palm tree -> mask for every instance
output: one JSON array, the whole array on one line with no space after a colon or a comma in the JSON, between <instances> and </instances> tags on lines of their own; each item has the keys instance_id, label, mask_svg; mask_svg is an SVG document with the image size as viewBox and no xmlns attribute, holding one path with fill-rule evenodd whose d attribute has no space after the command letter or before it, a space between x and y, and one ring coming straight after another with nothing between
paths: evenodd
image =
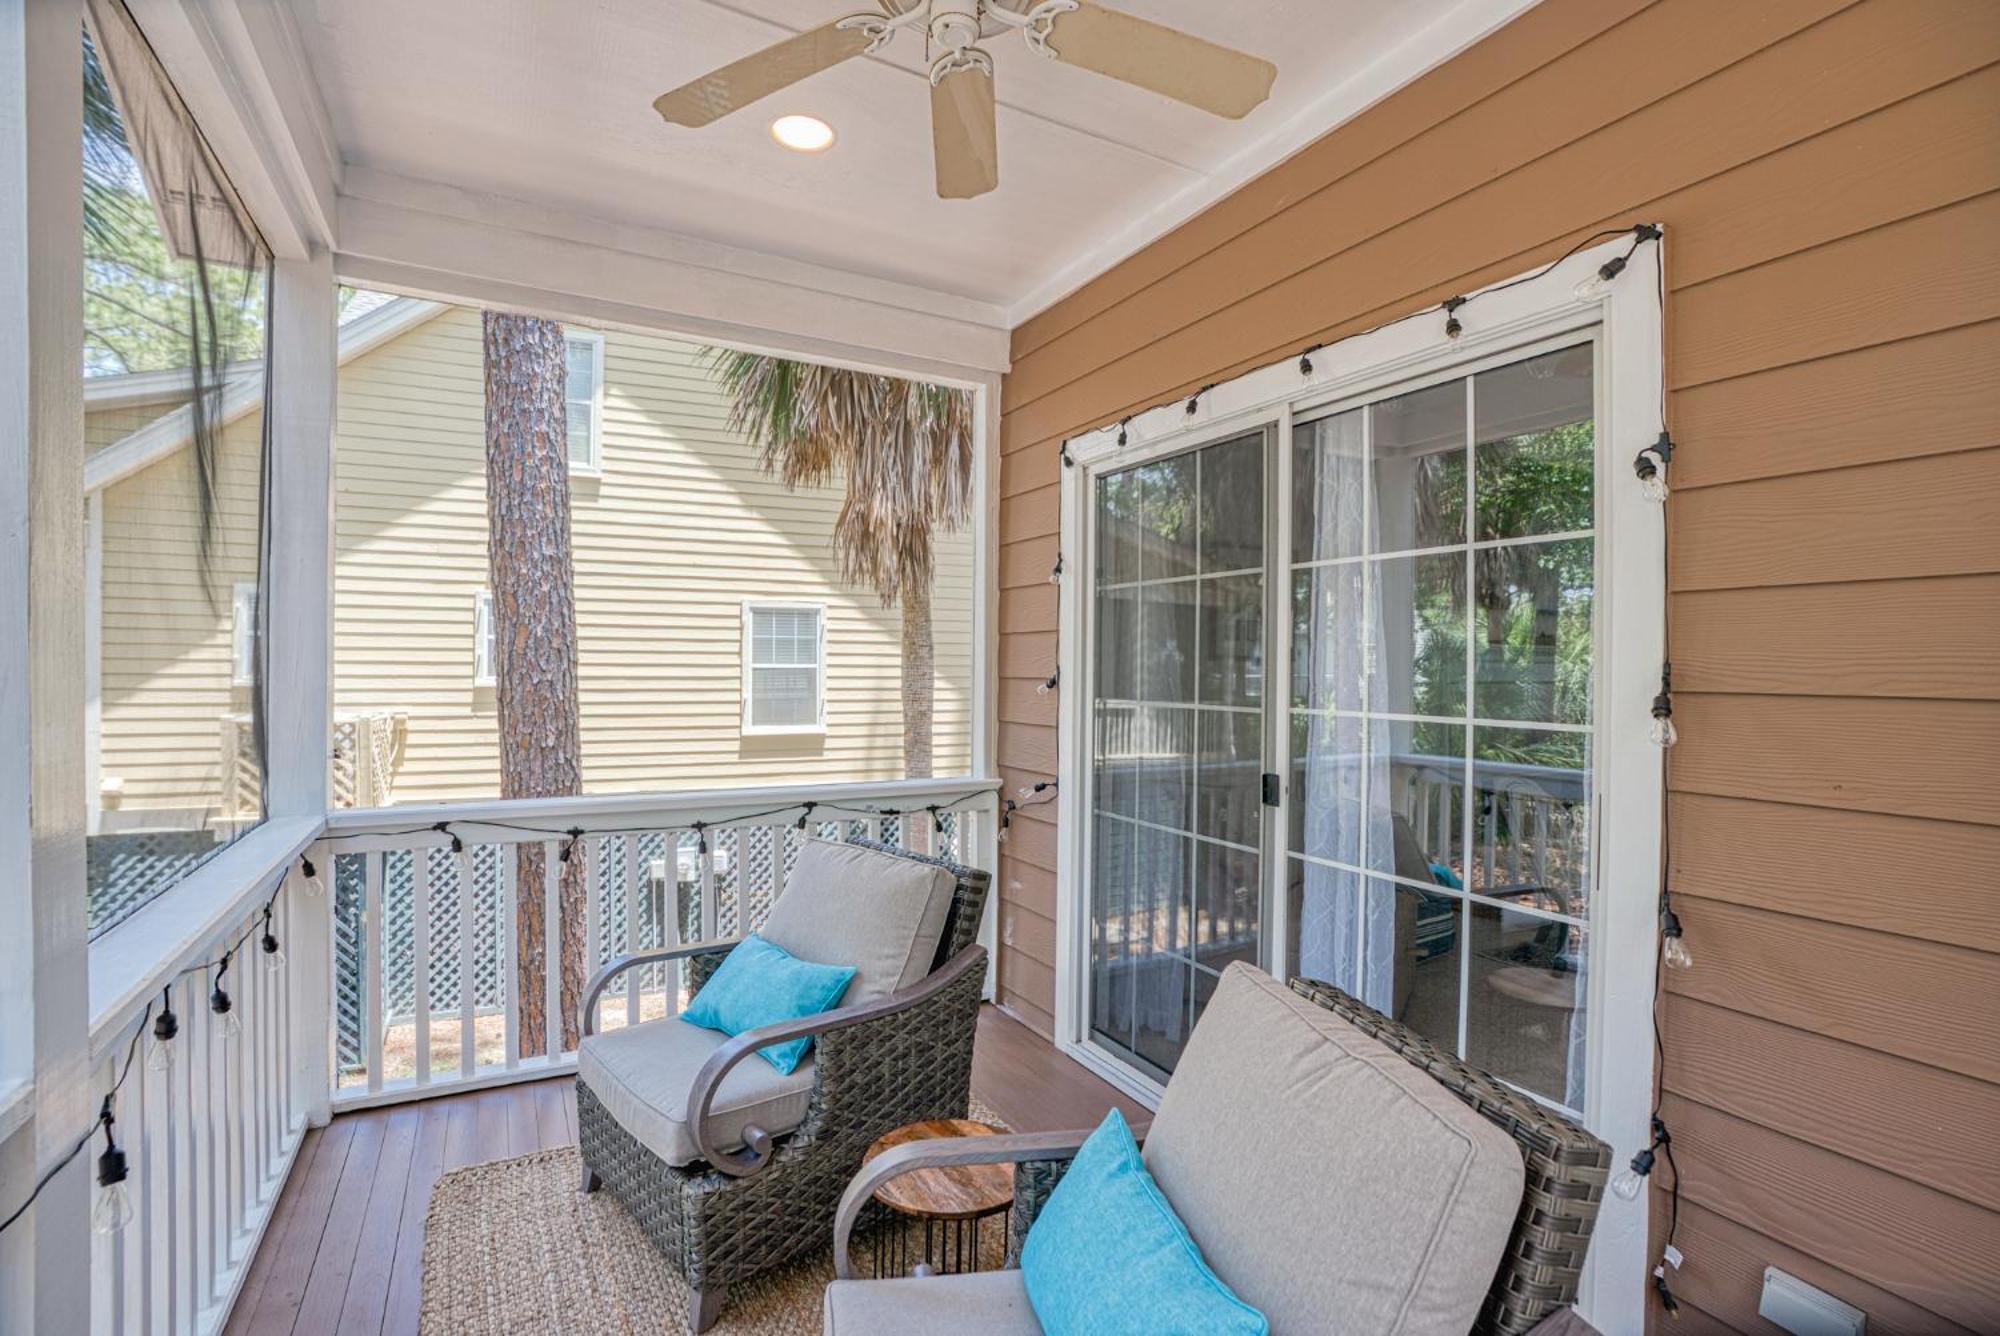
<instances>
[{"instance_id":1,"label":"palm tree","mask_svg":"<svg viewBox=\"0 0 2000 1336\"><path fill-rule=\"evenodd\" d=\"M905 776L924 779L932 774L935 682L931 597L936 536L960 528L969 516L974 463L972 393L909 380L749 353L712 349L706 355L734 400L729 424L761 446L763 467L793 489L826 486L844 475L847 491L831 537L843 579L875 589L885 608L901 606Z\"/></svg>"}]
</instances>

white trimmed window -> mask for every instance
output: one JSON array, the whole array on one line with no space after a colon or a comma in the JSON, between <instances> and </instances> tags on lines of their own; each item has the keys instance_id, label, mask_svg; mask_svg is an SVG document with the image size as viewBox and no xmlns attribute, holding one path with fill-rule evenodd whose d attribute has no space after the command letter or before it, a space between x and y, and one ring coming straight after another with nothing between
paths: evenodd
<instances>
[{"instance_id":1,"label":"white trimmed window","mask_svg":"<svg viewBox=\"0 0 2000 1336\"><path fill-rule=\"evenodd\" d=\"M592 472L601 470L601 450L604 344L602 335L594 332L567 332L565 336L566 356L566 389L568 457L571 469Z\"/></svg>"},{"instance_id":2,"label":"white trimmed window","mask_svg":"<svg viewBox=\"0 0 2000 1336\"><path fill-rule=\"evenodd\" d=\"M256 676L258 585L253 582L237 582L233 588L232 635L232 685L249 686L254 684Z\"/></svg>"},{"instance_id":3,"label":"white trimmed window","mask_svg":"<svg viewBox=\"0 0 2000 1336\"><path fill-rule=\"evenodd\" d=\"M488 589L480 589L475 596L473 683L474 687L493 687L496 683L496 633L492 592Z\"/></svg>"},{"instance_id":4,"label":"white trimmed window","mask_svg":"<svg viewBox=\"0 0 2000 1336\"><path fill-rule=\"evenodd\" d=\"M747 733L791 733L823 731L825 715L825 612L823 604L745 602L743 620L743 730Z\"/></svg>"}]
</instances>

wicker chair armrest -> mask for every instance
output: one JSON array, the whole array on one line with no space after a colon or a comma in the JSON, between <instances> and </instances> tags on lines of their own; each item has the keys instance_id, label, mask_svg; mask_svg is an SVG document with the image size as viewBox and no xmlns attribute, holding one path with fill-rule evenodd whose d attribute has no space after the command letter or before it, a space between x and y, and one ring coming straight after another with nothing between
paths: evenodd
<instances>
[{"instance_id":1,"label":"wicker chair armrest","mask_svg":"<svg viewBox=\"0 0 2000 1336\"><path fill-rule=\"evenodd\" d=\"M614 979L633 968L648 964L692 958L710 954L725 953L738 945L739 938L638 951L612 960L593 974L584 991L579 1020L579 1033L586 1037L595 1033L595 1008L600 996Z\"/></svg>"},{"instance_id":2,"label":"wicker chair armrest","mask_svg":"<svg viewBox=\"0 0 2000 1336\"><path fill-rule=\"evenodd\" d=\"M940 1138L906 1143L888 1149L865 1164L848 1185L840 1203L835 1222L834 1254L837 1279L852 1279L856 1275L850 1253L851 1233L860 1213L879 1188L899 1176L920 1169L979 1164L1045 1162L1065 1162L1073 1157L1094 1128L1046 1133Z\"/></svg>"},{"instance_id":3,"label":"wicker chair armrest","mask_svg":"<svg viewBox=\"0 0 2000 1336\"><path fill-rule=\"evenodd\" d=\"M773 1150L772 1138L764 1128L753 1124L744 1128L742 1151L727 1151L709 1141L709 1114L721 1082L730 1070L759 1050L769 1046L855 1027L915 1008L936 997L972 971L984 972L986 951L977 945L961 952L920 982L883 998L749 1030L730 1039L712 1053L697 1074L690 1090L687 1123L705 1160L721 1172L737 1178L754 1175L769 1163Z\"/></svg>"}]
</instances>

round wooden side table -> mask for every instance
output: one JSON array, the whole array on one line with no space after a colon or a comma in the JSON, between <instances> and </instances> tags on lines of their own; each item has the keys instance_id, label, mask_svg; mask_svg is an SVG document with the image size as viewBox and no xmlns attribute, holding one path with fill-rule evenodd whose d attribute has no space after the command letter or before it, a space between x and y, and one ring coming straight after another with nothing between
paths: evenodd
<instances>
[{"instance_id":1,"label":"round wooden side table","mask_svg":"<svg viewBox=\"0 0 2000 1336\"><path fill-rule=\"evenodd\" d=\"M900 1217L892 1228L877 1231L874 1249L875 1274L879 1277L908 1274L915 1223L921 1221L923 1238L921 1263L943 1273L979 1270L981 1221L1009 1210L1012 1206L1014 1174L1012 1164L950 1166L918 1169L891 1180L876 1191L873 1198ZM864 1164L894 1146L930 1139L995 1135L1005 1130L967 1118L918 1122L891 1131L872 1143L864 1157Z\"/></svg>"}]
</instances>

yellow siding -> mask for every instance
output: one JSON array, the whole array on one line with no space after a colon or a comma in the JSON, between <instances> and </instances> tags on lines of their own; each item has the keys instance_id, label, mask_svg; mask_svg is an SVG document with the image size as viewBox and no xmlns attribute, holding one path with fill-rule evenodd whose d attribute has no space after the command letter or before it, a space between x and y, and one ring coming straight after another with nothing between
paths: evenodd
<instances>
[{"instance_id":1,"label":"yellow siding","mask_svg":"<svg viewBox=\"0 0 2000 1336\"><path fill-rule=\"evenodd\" d=\"M583 764L588 793L899 777L902 767L899 617L868 592L839 582L829 545L841 489L792 493L759 469L755 448L726 428L727 398L700 364L697 347L665 337L607 332L601 476L573 476ZM403 712L408 718L406 753L394 781L395 801L488 797L498 792L495 692L472 685L474 597L487 582L482 356L479 312L454 308L341 368L336 470L335 711L343 713ZM228 683L228 583L217 616L189 609L185 645L119 698L109 693L114 608L135 599L152 562L132 536L138 515L169 511L176 541L189 542L185 515L150 500L176 485L184 453L113 489L106 520L106 774L137 773L140 751L160 754L147 806L212 803L220 716L241 701L166 684L189 677ZM824 736L743 737L741 719L741 610L744 599L822 600L827 606L827 729ZM935 609L937 657L936 773L963 773L970 764L972 542L969 530L941 542ZM238 544L254 533L254 512L232 515ZM113 526L112 508L134 518Z\"/></svg>"},{"instance_id":2,"label":"yellow siding","mask_svg":"<svg viewBox=\"0 0 2000 1336\"><path fill-rule=\"evenodd\" d=\"M198 486L192 453L179 451L103 492L101 666L101 775L122 782L122 794L106 804L105 826L194 826L211 819L222 800L223 718L250 709L249 690L232 686L233 584L257 579L260 413L253 413L225 428L218 461L216 494L219 518L207 578L199 558Z\"/></svg>"}]
</instances>

